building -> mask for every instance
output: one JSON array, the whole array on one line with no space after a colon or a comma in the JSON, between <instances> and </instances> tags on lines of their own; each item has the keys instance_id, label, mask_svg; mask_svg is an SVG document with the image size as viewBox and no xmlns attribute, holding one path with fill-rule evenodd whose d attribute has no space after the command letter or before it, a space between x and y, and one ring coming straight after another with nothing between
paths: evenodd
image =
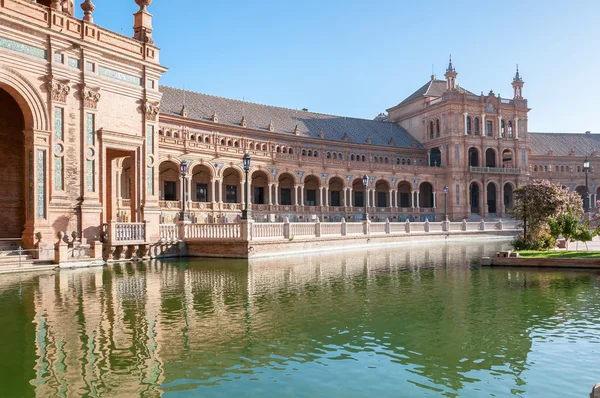
<instances>
[{"instance_id":1,"label":"building","mask_svg":"<svg viewBox=\"0 0 600 398\"><path fill-rule=\"evenodd\" d=\"M236 222L248 198L254 219L272 221L284 219L306 221L319 217L322 221L361 220L366 204L373 220L441 220L446 210L450 219L503 216L513 204L513 189L533 178L547 178L586 195L583 160L587 155L592 163L589 190L595 200L597 181L595 170L600 140L592 134L536 134L528 131L528 102L523 96L524 82L518 70L512 80L513 98L502 98L492 92L477 95L457 85L457 71L450 61L443 81L432 76L422 87L373 121L273 107L195 93L159 85L166 68L159 63L159 51L152 36L152 17L147 8L152 0L135 0L141 9L135 14L132 37L125 37L94 24L92 0L83 0L84 20L75 19L73 0L5 0L0 3L0 174L0 239L20 239L29 248L41 239L51 242L59 231L85 244L103 237L111 221L144 226L147 241L160 240L160 224L173 223L185 205L195 223ZM247 153L252 157L248 195L244 189L246 178L241 159ZM182 162L188 166L185 174L180 173Z\"/></svg>"}]
</instances>

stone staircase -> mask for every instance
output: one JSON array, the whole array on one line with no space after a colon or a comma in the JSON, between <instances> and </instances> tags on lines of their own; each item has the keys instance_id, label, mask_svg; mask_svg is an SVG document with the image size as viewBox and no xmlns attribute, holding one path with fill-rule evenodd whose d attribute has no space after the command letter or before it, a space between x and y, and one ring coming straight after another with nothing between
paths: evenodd
<instances>
[{"instance_id":1,"label":"stone staircase","mask_svg":"<svg viewBox=\"0 0 600 398\"><path fill-rule=\"evenodd\" d=\"M2 238L0 241L0 267L6 266L23 265L33 265L33 258L32 253L24 250L20 251L21 242L20 238L10 239Z\"/></svg>"}]
</instances>

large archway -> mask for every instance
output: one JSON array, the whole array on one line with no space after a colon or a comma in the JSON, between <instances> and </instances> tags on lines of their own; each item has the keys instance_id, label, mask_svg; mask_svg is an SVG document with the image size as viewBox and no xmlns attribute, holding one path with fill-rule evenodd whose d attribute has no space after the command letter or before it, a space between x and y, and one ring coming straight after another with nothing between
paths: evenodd
<instances>
[{"instance_id":1,"label":"large archway","mask_svg":"<svg viewBox=\"0 0 600 398\"><path fill-rule=\"evenodd\" d=\"M496 214L497 212L497 189L495 184L490 182L487 186L487 199L488 213L491 214Z\"/></svg>"},{"instance_id":2,"label":"large archway","mask_svg":"<svg viewBox=\"0 0 600 398\"><path fill-rule=\"evenodd\" d=\"M470 147L468 151L468 155L469 167L479 167L479 150L474 147Z\"/></svg>"},{"instance_id":3,"label":"large archway","mask_svg":"<svg viewBox=\"0 0 600 398\"><path fill-rule=\"evenodd\" d=\"M252 204L260 205L264 205L268 203L270 199L269 194L269 178L266 172L262 170L257 170L252 173L251 180L251 198Z\"/></svg>"},{"instance_id":4,"label":"large archway","mask_svg":"<svg viewBox=\"0 0 600 398\"><path fill-rule=\"evenodd\" d=\"M388 203L390 188L390 184L385 180L378 180L375 186L375 195L374 199L375 203L375 207L383 208L392 206Z\"/></svg>"},{"instance_id":5,"label":"large archway","mask_svg":"<svg viewBox=\"0 0 600 398\"><path fill-rule=\"evenodd\" d=\"M478 184L474 182L470 184L469 191L469 199L471 211L472 214L479 214L480 212L480 189Z\"/></svg>"},{"instance_id":6,"label":"large archway","mask_svg":"<svg viewBox=\"0 0 600 398\"><path fill-rule=\"evenodd\" d=\"M23 131L25 127L24 116L19 105L8 92L0 88L0 210L0 239L21 239L24 229L26 214L25 188L26 184L25 167L25 145Z\"/></svg>"},{"instance_id":7,"label":"large archway","mask_svg":"<svg viewBox=\"0 0 600 398\"><path fill-rule=\"evenodd\" d=\"M434 208L433 187L430 182L424 182L420 184L419 192L420 190L419 199L419 206L422 208Z\"/></svg>"},{"instance_id":8,"label":"large archway","mask_svg":"<svg viewBox=\"0 0 600 398\"><path fill-rule=\"evenodd\" d=\"M496 158L496 152L493 148L488 148L485 153L485 167L490 167L494 168L497 167Z\"/></svg>"},{"instance_id":9,"label":"large archway","mask_svg":"<svg viewBox=\"0 0 600 398\"><path fill-rule=\"evenodd\" d=\"M288 173L284 173L279 176L278 182L279 190L278 196L279 198L279 204L287 206L292 205L296 205L295 200L295 182L294 177Z\"/></svg>"},{"instance_id":10,"label":"large archway","mask_svg":"<svg viewBox=\"0 0 600 398\"><path fill-rule=\"evenodd\" d=\"M412 186L408 181L404 181L399 183L398 188L398 194L399 206L397 207L404 208L409 208L413 207L413 201Z\"/></svg>"},{"instance_id":11,"label":"large archway","mask_svg":"<svg viewBox=\"0 0 600 398\"><path fill-rule=\"evenodd\" d=\"M345 201L343 196L344 188L344 182L342 178L338 177L332 177L329 182L329 205L335 207L345 206Z\"/></svg>"}]
</instances>

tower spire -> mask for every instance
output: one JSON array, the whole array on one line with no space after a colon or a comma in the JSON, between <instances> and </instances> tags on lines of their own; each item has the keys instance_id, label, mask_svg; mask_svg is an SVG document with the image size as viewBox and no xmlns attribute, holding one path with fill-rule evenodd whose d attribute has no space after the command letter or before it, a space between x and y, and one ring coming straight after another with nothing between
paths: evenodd
<instances>
[{"instance_id":1,"label":"tower spire","mask_svg":"<svg viewBox=\"0 0 600 398\"><path fill-rule=\"evenodd\" d=\"M514 94L514 99L522 99L522 90L524 83L524 82L521 76L520 76L518 64L517 63L516 69L516 73L513 79L512 86L513 86Z\"/></svg>"},{"instance_id":2,"label":"tower spire","mask_svg":"<svg viewBox=\"0 0 600 398\"><path fill-rule=\"evenodd\" d=\"M445 76L447 84L447 90L455 90L457 89L456 82L457 73L452 63L451 53L449 59L449 64L446 70Z\"/></svg>"}]
</instances>

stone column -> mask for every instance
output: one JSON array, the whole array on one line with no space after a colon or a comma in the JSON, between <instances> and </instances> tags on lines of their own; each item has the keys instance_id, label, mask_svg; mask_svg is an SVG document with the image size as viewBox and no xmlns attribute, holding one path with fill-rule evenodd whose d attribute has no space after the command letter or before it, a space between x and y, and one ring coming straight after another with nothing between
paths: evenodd
<instances>
[{"instance_id":1,"label":"stone column","mask_svg":"<svg viewBox=\"0 0 600 398\"><path fill-rule=\"evenodd\" d=\"M280 184L276 183L274 185L274 205L279 205L279 185Z\"/></svg>"},{"instance_id":2,"label":"stone column","mask_svg":"<svg viewBox=\"0 0 600 398\"><path fill-rule=\"evenodd\" d=\"M223 202L223 183L222 179L219 179L218 182L218 191L219 203L222 204Z\"/></svg>"},{"instance_id":3,"label":"stone column","mask_svg":"<svg viewBox=\"0 0 600 398\"><path fill-rule=\"evenodd\" d=\"M437 192L433 192L433 208L435 209L437 207L436 196Z\"/></svg>"},{"instance_id":4,"label":"stone column","mask_svg":"<svg viewBox=\"0 0 600 398\"><path fill-rule=\"evenodd\" d=\"M506 134L506 128L504 134L503 136L502 134L502 117L500 116L498 116L498 137L500 137L504 138Z\"/></svg>"},{"instance_id":5,"label":"stone column","mask_svg":"<svg viewBox=\"0 0 600 398\"><path fill-rule=\"evenodd\" d=\"M411 192L411 206L413 209L416 208L416 191L414 190L412 191Z\"/></svg>"},{"instance_id":6,"label":"stone column","mask_svg":"<svg viewBox=\"0 0 600 398\"><path fill-rule=\"evenodd\" d=\"M118 214L119 210L122 206L122 175L123 169L120 167L116 167L115 170L115 182L116 204L116 214ZM117 217L114 214L113 217ZM114 219L117 220L117 218Z\"/></svg>"},{"instance_id":7,"label":"stone column","mask_svg":"<svg viewBox=\"0 0 600 398\"><path fill-rule=\"evenodd\" d=\"M241 191L240 198L240 203L243 207L245 204L246 198L245 189L244 191L245 183L245 179L240 182L240 193Z\"/></svg>"},{"instance_id":8,"label":"stone column","mask_svg":"<svg viewBox=\"0 0 600 398\"><path fill-rule=\"evenodd\" d=\"M355 206L354 199L354 194L353 189L351 186L349 189L349 207L353 207Z\"/></svg>"},{"instance_id":9,"label":"stone column","mask_svg":"<svg viewBox=\"0 0 600 398\"><path fill-rule=\"evenodd\" d=\"M420 208L420 192L418 191L416 191L416 208Z\"/></svg>"},{"instance_id":10,"label":"stone column","mask_svg":"<svg viewBox=\"0 0 600 398\"><path fill-rule=\"evenodd\" d=\"M485 113L481 115L481 127L480 132L481 136L487 136L487 133L485 119Z\"/></svg>"},{"instance_id":11,"label":"stone column","mask_svg":"<svg viewBox=\"0 0 600 398\"><path fill-rule=\"evenodd\" d=\"M268 194L269 198L267 199L269 200L268 204L271 205L273 204L272 198L273 194L272 195L273 189L273 185L274 184L270 183L268 185Z\"/></svg>"},{"instance_id":12,"label":"stone column","mask_svg":"<svg viewBox=\"0 0 600 398\"><path fill-rule=\"evenodd\" d=\"M303 206L304 206L305 202L304 195L304 185L301 185L300 188L300 205Z\"/></svg>"},{"instance_id":13,"label":"stone column","mask_svg":"<svg viewBox=\"0 0 600 398\"><path fill-rule=\"evenodd\" d=\"M519 117L515 118L515 126L514 135L515 139L518 139L519 137Z\"/></svg>"},{"instance_id":14,"label":"stone column","mask_svg":"<svg viewBox=\"0 0 600 398\"><path fill-rule=\"evenodd\" d=\"M468 113L465 112L464 115L464 135L468 135L467 125L467 121Z\"/></svg>"},{"instance_id":15,"label":"stone column","mask_svg":"<svg viewBox=\"0 0 600 398\"><path fill-rule=\"evenodd\" d=\"M211 200L214 205L217 202L216 197L215 183L215 179L213 177L211 180Z\"/></svg>"},{"instance_id":16,"label":"stone column","mask_svg":"<svg viewBox=\"0 0 600 398\"><path fill-rule=\"evenodd\" d=\"M389 193L389 202L387 207L392 208L393 206L393 190L390 190Z\"/></svg>"},{"instance_id":17,"label":"stone column","mask_svg":"<svg viewBox=\"0 0 600 398\"><path fill-rule=\"evenodd\" d=\"M317 205L322 206L323 206L323 187L321 187L323 186L319 187L319 203L317 203Z\"/></svg>"},{"instance_id":18,"label":"stone column","mask_svg":"<svg viewBox=\"0 0 600 398\"><path fill-rule=\"evenodd\" d=\"M597 194L593 194L594 199L593 204L592 208L593 206L593 208L597 208Z\"/></svg>"},{"instance_id":19,"label":"stone column","mask_svg":"<svg viewBox=\"0 0 600 398\"><path fill-rule=\"evenodd\" d=\"M325 206L329 206L329 187L325 187Z\"/></svg>"},{"instance_id":20,"label":"stone column","mask_svg":"<svg viewBox=\"0 0 600 398\"><path fill-rule=\"evenodd\" d=\"M294 188L294 205L298 206L299 205L298 194L298 190L299 186L297 185L295 185Z\"/></svg>"},{"instance_id":21,"label":"stone column","mask_svg":"<svg viewBox=\"0 0 600 398\"><path fill-rule=\"evenodd\" d=\"M190 175L186 175L185 178L186 178L187 188L187 201L188 203L186 204L188 213L191 209L191 204L193 200L192 195L193 190L192 189L192 176Z\"/></svg>"}]
</instances>

